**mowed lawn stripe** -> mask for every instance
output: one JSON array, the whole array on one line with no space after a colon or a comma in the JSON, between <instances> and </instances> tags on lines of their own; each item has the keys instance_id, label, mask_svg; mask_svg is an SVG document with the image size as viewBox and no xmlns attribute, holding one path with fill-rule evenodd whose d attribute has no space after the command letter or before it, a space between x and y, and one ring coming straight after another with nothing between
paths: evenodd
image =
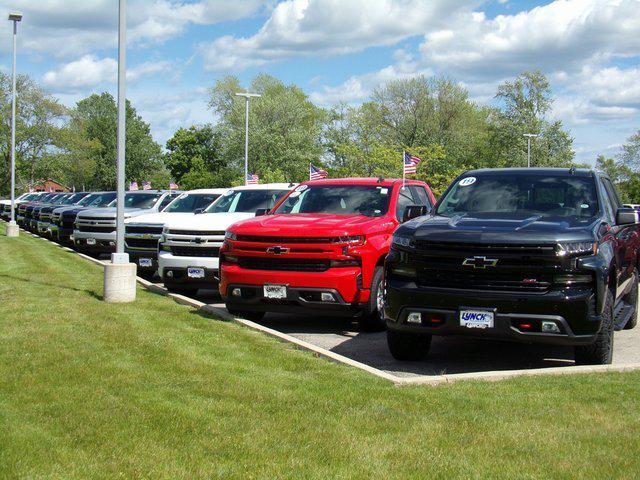
<instances>
[{"instance_id":1,"label":"mowed lawn stripe","mask_svg":"<svg viewBox=\"0 0 640 480\"><path fill-rule=\"evenodd\" d=\"M102 269L49 243L22 234L19 239L0 238L0 475L4 478L309 478L587 478L633 478L640 469L640 374L634 372L542 378L522 378L496 383L464 382L436 387L398 387L360 371L332 363L233 324L207 318L166 298L140 289L135 304L110 305L100 301Z\"/></svg>"}]
</instances>

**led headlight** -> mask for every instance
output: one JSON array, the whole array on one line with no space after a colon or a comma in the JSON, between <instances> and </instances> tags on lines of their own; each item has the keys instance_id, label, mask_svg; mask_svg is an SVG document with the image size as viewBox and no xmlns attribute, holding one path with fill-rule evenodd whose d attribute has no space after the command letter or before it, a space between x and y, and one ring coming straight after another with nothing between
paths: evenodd
<instances>
[{"instance_id":1,"label":"led headlight","mask_svg":"<svg viewBox=\"0 0 640 480\"><path fill-rule=\"evenodd\" d=\"M236 234L232 232L227 231L225 234L225 239L230 240L236 240L237 238Z\"/></svg>"},{"instance_id":2,"label":"led headlight","mask_svg":"<svg viewBox=\"0 0 640 480\"><path fill-rule=\"evenodd\" d=\"M413 240L411 237L407 236L400 235L394 234L393 237L392 243L397 246L406 247L404 248L409 248L413 246Z\"/></svg>"},{"instance_id":3,"label":"led headlight","mask_svg":"<svg viewBox=\"0 0 640 480\"><path fill-rule=\"evenodd\" d=\"M564 242L557 244L557 252L559 256L569 256L578 255L597 254L598 246L597 242Z\"/></svg>"}]
</instances>

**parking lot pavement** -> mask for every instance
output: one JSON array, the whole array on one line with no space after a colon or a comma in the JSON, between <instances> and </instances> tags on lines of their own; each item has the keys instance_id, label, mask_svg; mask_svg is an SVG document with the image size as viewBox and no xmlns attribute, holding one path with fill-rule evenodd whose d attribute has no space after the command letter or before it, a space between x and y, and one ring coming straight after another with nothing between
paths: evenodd
<instances>
[{"instance_id":1,"label":"parking lot pavement","mask_svg":"<svg viewBox=\"0 0 640 480\"><path fill-rule=\"evenodd\" d=\"M405 377L462 373L568 366L573 365L573 349L565 347L532 345L525 344L454 337L434 337L429 357L420 362L403 362L395 360L388 351L385 332L367 333L358 331L355 323L344 320L327 317L306 317L287 315L268 314L260 323L269 327L392 374ZM615 337L614 364L640 363L640 326L634 329L616 332ZM225 308L216 292L200 290L197 300L219 307Z\"/></svg>"}]
</instances>

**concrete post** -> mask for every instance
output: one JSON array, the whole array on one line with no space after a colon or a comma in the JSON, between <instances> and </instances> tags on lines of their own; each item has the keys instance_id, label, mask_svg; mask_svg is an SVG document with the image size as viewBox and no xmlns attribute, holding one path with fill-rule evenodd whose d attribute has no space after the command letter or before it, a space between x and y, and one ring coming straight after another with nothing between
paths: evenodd
<instances>
[{"instance_id":1,"label":"concrete post","mask_svg":"<svg viewBox=\"0 0 640 480\"><path fill-rule=\"evenodd\" d=\"M136 276L137 268L135 263L126 263L122 264L114 263L106 263L104 270L104 290L103 298L105 302L112 303L123 303L135 301L136 295Z\"/></svg>"},{"instance_id":2,"label":"concrete post","mask_svg":"<svg viewBox=\"0 0 640 480\"><path fill-rule=\"evenodd\" d=\"M7 223L6 226L6 236L9 237L18 237L19 235L19 226L16 224Z\"/></svg>"}]
</instances>

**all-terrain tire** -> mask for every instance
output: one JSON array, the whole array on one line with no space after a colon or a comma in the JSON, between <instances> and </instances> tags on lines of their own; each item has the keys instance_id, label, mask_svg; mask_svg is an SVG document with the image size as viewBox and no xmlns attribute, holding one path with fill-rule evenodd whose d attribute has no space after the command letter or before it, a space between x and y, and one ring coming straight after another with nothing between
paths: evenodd
<instances>
[{"instance_id":1,"label":"all-terrain tire","mask_svg":"<svg viewBox=\"0 0 640 480\"><path fill-rule=\"evenodd\" d=\"M612 292L608 290L606 295L601 324L599 332L597 333L595 341L591 345L576 346L574 350L575 362L579 365L600 365L612 363L614 339L614 324L613 311L614 297Z\"/></svg>"},{"instance_id":2,"label":"all-terrain tire","mask_svg":"<svg viewBox=\"0 0 640 480\"><path fill-rule=\"evenodd\" d=\"M633 284L631 289L625 296L624 301L628 304L633 306L634 310L633 314L626 324L624 328L625 330L629 330L635 328L637 324L638 318L638 271L635 269L634 274Z\"/></svg>"},{"instance_id":3,"label":"all-terrain tire","mask_svg":"<svg viewBox=\"0 0 640 480\"><path fill-rule=\"evenodd\" d=\"M372 280L369 301L363 314L364 315L357 320L361 331L383 331L386 327L386 323L384 318L383 307L384 271L382 265L375 268Z\"/></svg>"},{"instance_id":4,"label":"all-terrain tire","mask_svg":"<svg viewBox=\"0 0 640 480\"><path fill-rule=\"evenodd\" d=\"M387 329L387 342L389 350L392 355L396 360L407 361L417 361L423 359L428 355L431 344L432 335L422 334L392 330Z\"/></svg>"}]
</instances>

